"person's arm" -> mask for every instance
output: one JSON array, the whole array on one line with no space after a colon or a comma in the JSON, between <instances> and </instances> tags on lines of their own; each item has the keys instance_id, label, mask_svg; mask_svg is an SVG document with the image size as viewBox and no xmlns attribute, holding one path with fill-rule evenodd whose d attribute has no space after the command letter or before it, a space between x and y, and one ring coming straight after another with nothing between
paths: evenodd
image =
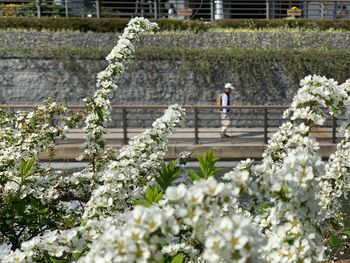
<instances>
[{"instance_id":1,"label":"person's arm","mask_svg":"<svg viewBox=\"0 0 350 263\"><path fill-rule=\"evenodd\" d=\"M224 93L221 98L222 100L222 106L228 106L228 95L225 93ZM228 111L228 109L226 108L223 108L222 111L227 117Z\"/></svg>"}]
</instances>

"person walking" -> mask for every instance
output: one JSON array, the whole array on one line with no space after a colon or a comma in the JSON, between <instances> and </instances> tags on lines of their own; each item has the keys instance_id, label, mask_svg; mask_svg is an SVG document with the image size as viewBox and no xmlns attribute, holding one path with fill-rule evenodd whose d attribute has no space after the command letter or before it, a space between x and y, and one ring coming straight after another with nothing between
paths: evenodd
<instances>
[{"instance_id":1,"label":"person walking","mask_svg":"<svg viewBox=\"0 0 350 263\"><path fill-rule=\"evenodd\" d=\"M177 12L174 4L173 3L169 3L168 16L169 19L173 19L176 18L177 14Z\"/></svg>"},{"instance_id":2,"label":"person walking","mask_svg":"<svg viewBox=\"0 0 350 263\"><path fill-rule=\"evenodd\" d=\"M231 123L230 114L230 109L226 108L222 108L220 111L221 119L221 130L220 134L221 138L226 138L230 137L226 132ZM226 83L223 90L218 99L218 105L223 106L229 106L230 104L230 93L234 90L234 86L230 83Z\"/></svg>"}]
</instances>

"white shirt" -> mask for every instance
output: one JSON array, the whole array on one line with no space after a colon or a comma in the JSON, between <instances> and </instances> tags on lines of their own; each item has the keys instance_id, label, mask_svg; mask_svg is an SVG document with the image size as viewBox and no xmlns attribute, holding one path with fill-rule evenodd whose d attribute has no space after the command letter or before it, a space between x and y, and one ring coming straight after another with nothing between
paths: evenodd
<instances>
[{"instance_id":1,"label":"white shirt","mask_svg":"<svg viewBox=\"0 0 350 263\"><path fill-rule=\"evenodd\" d=\"M221 105L224 106L228 106L228 95L224 92L222 96L221 97ZM229 112L229 109L225 108L224 109L223 107L222 112L226 114Z\"/></svg>"}]
</instances>

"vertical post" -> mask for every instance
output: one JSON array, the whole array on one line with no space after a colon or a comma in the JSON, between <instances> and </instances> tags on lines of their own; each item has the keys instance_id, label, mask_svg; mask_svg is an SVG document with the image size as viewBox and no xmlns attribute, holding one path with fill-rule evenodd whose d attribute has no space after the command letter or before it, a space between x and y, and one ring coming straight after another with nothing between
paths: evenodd
<instances>
[{"instance_id":1,"label":"vertical post","mask_svg":"<svg viewBox=\"0 0 350 263\"><path fill-rule=\"evenodd\" d=\"M141 17L144 17L144 2L143 1L145 0L141 0L140 3L140 7L141 5L140 9L141 13Z\"/></svg>"},{"instance_id":2,"label":"vertical post","mask_svg":"<svg viewBox=\"0 0 350 263\"><path fill-rule=\"evenodd\" d=\"M194 110L194 136L195 136L194 140L194 144L198 144L198 110L196 107Z\"/></svg>"},{"instance_id":3,"label":"vertical post","mask_svg":"<svg viewBox=\"0 0 350 263\"><path fill-rule=\"evenodd\" d=\"M69 17L68 6L68 0L65 0L65 16L68 17Z\"/></svg>"},{"instance_id":4,"label":"vertical post","mask_svg":"<svg viewBox=\"0 0 350 263\"><path fill-rule=\"evenodd\" d=\"M268 142L268 110L266 107L264 110L264 143L267 144Z\"/></svg>"},{"instance_id":5,"label":"vertical post","mask_svg":"<svg viewBox=\"0 0 350 263\"><path fill-rule=\"evenodd\" d=\"M266 19L269 19L270 17L270 7L269 0L266 0Z\"/></svg>"},{"instance_id":6,"label":"vertical post","mask_svg":"<svg viewBox=\"0 0 350 263\"><path fill-rule=\"evenodd\" d=\"M275 8L276 10L276 5L275 0L272 0L271 3L271 13L273 14L270 15L271 19L275 19L276 15Z\"/></svg>"},{"instance_id":7,"label":"vertical post","mask_svg":"<svg viewBox=\"0 0 350 263\"><path fill-rule=\"evenodd\" d=\"M158 9L159 5L158 7L158 1L156 0L153 1L154 7L154 18L157 19L158 17Z\"/></svg>"},{"instance_id":8,"label":"vertical post","mask_svg":"<svg viewBox=\"0 0 350 263\"><path fill-rule=\"evenodd\" d=\"M309 7L308 5L308 1L309 0L305 1L305 5L304 16L305 19L309 19L308 11Z\"/></svg>"},{"instance_id":9,"label":"vertical post","mask_svg":"<svg viewBox=\"0 0 350 263\"><path fill-rule=\"evenodd\" d=\"M214 7L214 0L210 1L210 6L211 20L214 20L215 16L213 15L215 14Z\"/></svg>"},{"instance_id":10,"label":"vertical post","mask_svg":"<svg viewBox=\"0 0 350 263\"><path fill-rule=\"evenodd\" d=\"M100 5L99 0L97 0L95 1L96 7L96 17L99 18L100 18Z\"/></svg>"},{"instance_id":11,"label":"vertical post","mask_svg":"<svg viewBox=\"0 0 350 263\"><path fill-rule=\"evenodd\" d=\"M336 135L337 129L336 131L337 125L337 121L336 117L333 117L332 133L332 141L335 145L336 141Z\"/></svg>"},{"instance_id":12,"label":"vertical post","mask_svg":"<svg viewBox=\"0 0 350 263\"><path fill-rule=\"evenodd\" d=\"M41 18L41 13L40 0L36 0L37 15L37 18Z\"/></svg>"},{"instance_id":13,"label":"vertical post","mask_svg":"<svg viewBox=\"0 0 350 263\"><path fill-rule=\"evenodd\" d=\"M223 1L221 0L215 0L215 20L219 20L224 18L223 9Z\"/></svg>"},{"instance_id":14,"label":"vertical post","mask_svg":"<svg viewBox=\"0 0 350 263\"><path fill-rule=\"evenodd\" d=\"M122 114L123 130L123 143L126 145L128 142L127 127L127 112L126 108L123 108L122 110Z\"/></svg>"}]
</instances>

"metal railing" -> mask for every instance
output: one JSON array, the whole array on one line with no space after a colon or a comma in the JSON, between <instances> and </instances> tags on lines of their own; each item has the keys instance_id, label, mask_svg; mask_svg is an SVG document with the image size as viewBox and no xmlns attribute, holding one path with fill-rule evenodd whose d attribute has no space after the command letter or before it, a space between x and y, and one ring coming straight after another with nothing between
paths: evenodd
<instances>
[{"instance_id":1,"label":"metal railing","mask_svg":"<svg viewBox=\"0 0 350 263\"><path fill-rule=\"evenodd\" d=\"M271 136L285 120L282 119L282 113L289 106L281 105L244 105L228 106L232 113L231 115L232 123L228 130L229 138L220 138L220 133L221 123L219 111L222 107L214 106L192 105L184 105L186 112L186 119L184 127L178 128L174 134L170 139L171 143L209 144L227 142L234 144L249 143L257 143L266 144ZM131 137L140 133L146 128L150 128L154 120L163 115L164 110L169 106L163 105L112 105L112 119L106 136L106 140L113 143L126 144ZM316 137L319 141L327 143L336 143L342 136L339 131L339 127L344 120L342 116L337 119L330 116L322 127L316 127L311 131L311 135ZM7 110L11 112L32 110L34 105L4 104L6 105L0 105L0 109ZM82 142L83 138L83 133L81 129L71 130L69 138L71 141ZM84 109L83 105L68 105L69 109L73 110Z\"/></svg>"},{"instance_id":2,"label":"metal railing","mask_svg":"<svg viewBox=\"0 0 350 263\"><path fill-rule=\"evenodd\" d=\"M266 19L275 19L288 17L300 17L308 19L350 19L350 0L244 0L95 0L91 1L77 0L0 0L0 16L38 16L89 17L106 17L129 18L137 16L141 16L151 18L196 19L212 20L223 19L255 18Z\"/></svg>"}]
</instances>

